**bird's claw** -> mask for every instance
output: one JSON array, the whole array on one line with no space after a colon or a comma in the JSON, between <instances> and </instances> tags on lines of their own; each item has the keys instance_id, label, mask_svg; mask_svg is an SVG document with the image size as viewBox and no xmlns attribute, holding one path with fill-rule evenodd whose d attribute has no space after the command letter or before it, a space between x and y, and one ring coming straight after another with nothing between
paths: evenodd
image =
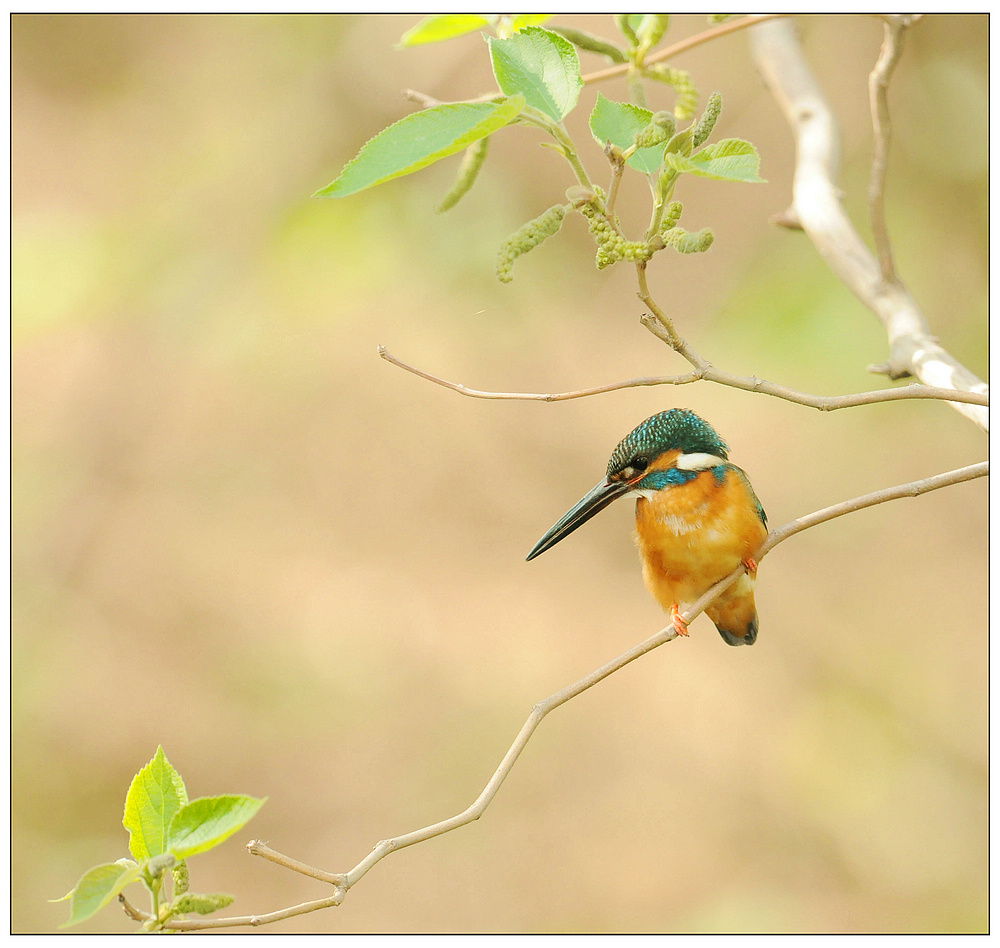
<instances>
[{"instance_id":1,"label":"bird's claw","mask_svg":"<svg viewBox=\"0 0 1000 948\"><path fill-rule=\"evenodd\" d=\"M672 624L677 635L686 637L689 635L688 628L688 623L680 613L678 604L674 603L671 607Z\"/></svg>"}]
</instances>

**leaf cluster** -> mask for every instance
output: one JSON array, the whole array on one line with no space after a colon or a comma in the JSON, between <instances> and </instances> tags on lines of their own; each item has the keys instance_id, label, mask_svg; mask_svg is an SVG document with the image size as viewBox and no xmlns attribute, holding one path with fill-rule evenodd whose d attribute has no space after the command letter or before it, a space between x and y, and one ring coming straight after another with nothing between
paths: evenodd
<instances>
[{"instance_id":1,"label":"leaf cluster","mask_svg":"<svg viewBox=\"0 0 1000 948\"><path fill-rule=\"evenodd\" d=\"M133 778L126 797L123 824L129 835L129 849L132 857L96 866L86 872L71 891L59 901L69 900L71 913L64 927L84 921L106 905L132 883L141 882L149 892L152 910L145 926L149 930L159 930L168 920L190 914L209 914L230 904L234 897L223 893L198 894L189 891L188 859L222 843L251 819L266 800L240 795L205 797L189 800L184 781L159 746L155 755ZM166 898L165 880L170 877L170 900Z\"/></svg>"},{"instance_id":2,"label":"leaf cluster","mask_svg":"<svg viewBox=\"0 0 1000 948\"><path fill-rule=\"evenodd\" d=\"M495 269L501 282L510 282L514 260L559 231L566 214L576 210L586 218L597 250L598 269L623 260L645 263L655 252L670 247L682 253L701 252L712 246L713 234L707 227L693 233L678 226L682 206L671 199L681 174L729 182L759 183L759 156L753 145L736 137L706 145L722 110L722 96L713 92L700 118L693 120L699 95L689 74L646 58L669 28L668 16L645 14L614 17L624 41L620 46L574 29L541 27L547 16L438 15L426 18L401 39L402 46L442 41L487 28L496 32L485 39L499 92L488 99L436 104L399 120L370 139L334 180L316 193L322 197L343 197L417 171L462 150L466 151L455 183L437 210L451 209L473 185L486 159L488 137L508 126L527 125L543 130L551 140L544 142L567 161L576 179L565 204L556 205L520 227L500 245ZM612 179L606 193L594 184L562 120L577 106L584 83L578 50L601 55L613 63L627 65L632 102L616 102L599 93L590 115L589 129L611 167ZM626 170L646 176L651 196L650 222L641 238L628 238L613 210L620 177ZM653 112L646 107L642 79L668 84L677 92L674 110Z\"/></svg>"}]
</instances>

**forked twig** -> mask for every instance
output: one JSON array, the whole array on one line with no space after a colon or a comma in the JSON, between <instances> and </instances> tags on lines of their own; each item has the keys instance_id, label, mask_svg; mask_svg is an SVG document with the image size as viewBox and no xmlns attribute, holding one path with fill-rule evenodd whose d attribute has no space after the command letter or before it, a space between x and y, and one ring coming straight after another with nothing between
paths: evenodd
<instances>
[{"instance_id":1,"label":"forked twig","mask_svg":"<svg viewBox=\"0 0 1000 948\"><path fill-rule=\"evenodd\" d=\"M912 18L908 16L893 15L884 17L884 38L878 59L869 76L869 94L874 142L868 193L872 230L883 281L887 283L895 282L897 278L885 215L884 194L891 130L888 96L889 81L902 52L902 42L905 29L909 26Z\"/></svg>"},{"instance_id":2,"label":"forked twig","mask_svg":"<svg viewBox=\"0 0 1000 948\"><path fill-rule=\"evenodd\" d=\"M943 348L932 335L920 307L899 280L886 281L882 267L856 231L843 206L836 179L838 175L839 134L836 119L802 51L791 22L776 20L762 24L748 35L758 69L781 108L795 136L796 152L792 207L788 216L799 222L834 273L883 322L891 351L886 365L873 369L896 379L914 375L926 384L978 393L988 393L988 386ZM985 430L989 429L988 409L954 399L949 403Z\"/></svg>"}]
</instances>

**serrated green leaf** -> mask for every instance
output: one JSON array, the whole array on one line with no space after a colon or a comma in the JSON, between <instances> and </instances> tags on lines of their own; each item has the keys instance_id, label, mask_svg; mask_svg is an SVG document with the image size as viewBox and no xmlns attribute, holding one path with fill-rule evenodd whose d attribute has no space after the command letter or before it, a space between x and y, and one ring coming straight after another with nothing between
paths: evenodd
<instances>
[{"instance_id":1,"label":"serrated green leaf","mask_svg":"<svg viewBox=\"0 0 1000 948\"><path fill-rule=\"evenodd\" d=\"M168 842L169 850L179 859L184 859L217 846L247 823L257 812L266 800L242 795L222 795L222 796L198 798L180 809L174 816L169 829Z\"/></svg>"},{"instance_id":2,"label":"serrated green leaf","mask_svg":"<svg viewBox=\"0 0 1000 948\"><path fill-rule=\"evenodd\" d=\"M62 898L54 901L70 900L71 904L70 918L59 927L66 927L80 922L90 917L111 901L128 885L139 880L141 876L141 866L121 860L114 863L105 864L94 867L82 876L72 891Z\"/></svg>"},{"instance_id":3,"label":"serrated green leaf","mask_svg":"<svg viewBox=\"0 0 1000 948\"><path fill-rule=\"evenodd\" d=\"M620 103L607 99L602 93L598 93L597 100L590 116L590 127L593 135L602 148L608 140L614 145L624 150L632 146L636 134L650 123L652 112L630 103ZM627 164L645 174L650 174L656 171L660 165L664 149L662 145L637 150L627 160Z\"/></svg>"},{"instance_id":4,"label":"serrated green leaf","mask_svg":"<svg viewBox=\"0 0 1000 948\"><path fill-rule=\"evenodd\" d=\"M165 852L167 832L170 822L178 810L189 801L183 780L167 759L162 748L158 747L156 754L133 778L126 798L123 819L123 825L130 834L129 847L134 858L140 862Z\"/></svg>"},{"instance_id":5,"label":"serrated green leaf","mask_svg":"<svg viewBox=\"0 0 1000 948\"><path fill-rule=\"evenodd\" d=\"M467 147L473 142L489 135L508 124L521 112L525 104L524 96L517 95L485 103L455 103L445 104L411 114L383 130L367 142L333 182L315 193L314 197L343 197L414 172Z\"/></svg>"},{"instance_id":6,"label":"serrated green leaf","mask_svg":"<svg viewBox=\"0 0 1000 948\"><path fill-rule=\"evenodd\" d=\"M767 183L758 176L760 159L756 148L748 142L738 139L726 139L708 146L688 158L676 153L668 153L664 155L664 165L677 172L688 173L701 177L745 183Z\"/></svg>"},{"instance_id":7,"label":"serrated green leaf","mask_svg":"<svg viewBox=\"0 0 1000 948\"><path fill-rule=\"evenodd\" d=\"M554 32L538 27L526 27L523 31L506 39L488 39L494 74L500 89L508 95L522 94L528 105L544 113L555 121L560 121L576 105L583 83L580 74L579 58L572 44Z\"/></svg>"},{"instance_id":8,"label":"serrated green leaf","mask_svg":"<svg viewBox=\"0 0 1000 948\"><path fill-rule=\"evenodd\" d=\"M459 14L444 14L427 17L403 35L397 45L401 47L406 47L442 41L489 27L493 18L481 15Z\"/></svg>"}]
</instances>

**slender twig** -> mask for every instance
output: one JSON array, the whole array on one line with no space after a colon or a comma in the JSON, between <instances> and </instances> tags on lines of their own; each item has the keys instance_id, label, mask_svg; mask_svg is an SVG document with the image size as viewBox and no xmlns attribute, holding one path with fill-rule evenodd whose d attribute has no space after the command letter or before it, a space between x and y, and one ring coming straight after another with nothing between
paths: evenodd
<instances>
[{"instance_id":1,"label":"slender twig","mask_svg":"<svg viewBox=\"0 0 1000 948\"><path fill-rule=\"evenodd\" d=\"M694 367L697 372L709 368L710 363L694 350L679 334L670 319L654 299L649 291L646 274L647 261L637 261L635 265L639 287L638 297L651 312L639 320L655 335L665 342Z\"/></svg>"},{"instance_id":2,"label":"slender twig","mask_svg":"<svg viewBox=\"0 0 1000 948\"><path fill-rule=\"evenodd\" d=\"M645 57L644 63L649 64L671 59L691 49L725 35L754 26L771 19L790 16L793 14L767 14L765 15L749 15L739 19L723 23L657 51ZM632 64L624 63L582 75L583 83L591 84L627 74Z\"/></svg>"},{"instance_id":3,"label":"slender twig","mask_svg":"<svg viewBox=\"0 0 1000 948\"><path fill-rule=\"evenodd\" d=\"M346 883L346 878L343 874L326 872L291 858L272 849L260 839L254 839L247 844L247 849L250 854L258 856L283 867L337 887L343 887Z\"/></svg>"},{"instance_id":4,"label":"slender twig","mask_svg":"<svg viewBox=\"0 0 1000 948\"><path fill-rule=\"evenodd\" d=\"M828 507L793 520L770 532L758 555L758 561L781 542L804 530L844 515L872 506L902 498L915 497L928 492L989 475L989 461L984 461L920 480L873 492Z\"/></svg>"},{"instance_id":5,"label":"slender twig","mask_svg":"<svg viewBox=\"0 0 1000 948\"><path fill-rule=\"evenodd\" d=\"M467 397L494 400L522 400L552 402L569 400L631 388L664 385L682 385L705 380L751 392L770 395L822 411L833 411L839 409L906 399L962 400L972 404L989 406L989 397L983 394L912 384L903 387L836 396L821 396L798 392L759 378L735 376L712 367L680 375L635 378L595 387L558 393L534 393L487 391L475 389L431 374L405 362L388 352L383 346L378 346L378 353L381 358L405 371Z\"/></svg>"},{"instance_id":6,"label":"slender twig","mask_svg":"<svg viewBox=\"0 0 1000 948\"><path fill-rule=\"evenodd\" d=\"M336 894L330 897L301 903L287 908L264 914L200 919L173 919L166 922L162 927L167 930L186 931L240 927L259 927L289 918L340 905L345 895L344 890L338 890Z\"/></svg>"},{"instance_id":7,"label":"slender twig","mask_svg":"<svg viewBox=\"0 0 1000 948\"><path fill-rule=\"evenodd\" d=\"M612 174L608 189L605 205L604 216L615 230L620 232L616 222L614 211L620 184L625 168L625 159L621 152L614 149L609 140L605 147L605 154L611 166Z\"/></svg>"},{"instance_id":8,"label":"slender twig","mask_svg":"<svg viewBox=\"0 0 1000 948\"><path fill-rule=\"evenodd\" d=\"M477 820L487 809L533 734L546 715L647 653L678 637L672 622L644 641L622 653L592 672L535 705L480 795L467 809L452 817L403 835L379 841L370 853L347 873L328 873L286 856L255 840L247 846L250 852L298 872L335 885L335 895L266 914L202 920L170 920L163 926L168 929L189 930L262 925L341 904L350 888L379 862L391 853L452 831ZM924 493L987 475L989 468L988 461L860 496L793 520L770 532L756 555L757 564L781 542L806 529L867 507L906 497L915 497ZM718 582L682 613L682 619L689 624L746 571L742 566Z\"/></svg>"},{"instance_id":9,"label":"slender twig","mask_svg":"<svg viewBox=\"0 0 1000 948\"><path fill-rule=\"evenodd\" d=\"M869 76L869 94L873 133L873 153L868 194L872 229L883 282L895 283L897 279L885 214L884 193L891 133L891 125L888 104L888 91L889 81L902 52L904 32L910 21L907 16L891 16L884 19L884 35L879 57Z\"/></svg>"},{"instance_id":10,"label":"slender twig","mask_svg":"<svg viewBox=\"0 0 1000 948\"><path fill-rule=\"evenodd\" d=\"M837 185L839 141L837 122L803 53L791 23L777 20L763 24L749 34L756 63L792 128L797 143L791 216L798 220L832 270L859 299L879 317L886 329L891 353L886 364L875 369L895 379L915 375L925 384L963 391L986 393L989 387L948 352L933 338L921 309L899 281L885 282L878 262L857 233L843 207ZM990 427L987 408L954 399L948 403L986 430Z\"/></svg>"},{"instance_id":11,"label":"slender twig","mask_svg":"<svg viewBox=\"0 0 1000 948\"><path fill-rule=\"evenodd\" d=\"M132 905L123 893L119 893L118 900L122 906L123 910L128 917L135 921L142 922L149 920L152 916Z\"/></svg>"}]
</instances>

